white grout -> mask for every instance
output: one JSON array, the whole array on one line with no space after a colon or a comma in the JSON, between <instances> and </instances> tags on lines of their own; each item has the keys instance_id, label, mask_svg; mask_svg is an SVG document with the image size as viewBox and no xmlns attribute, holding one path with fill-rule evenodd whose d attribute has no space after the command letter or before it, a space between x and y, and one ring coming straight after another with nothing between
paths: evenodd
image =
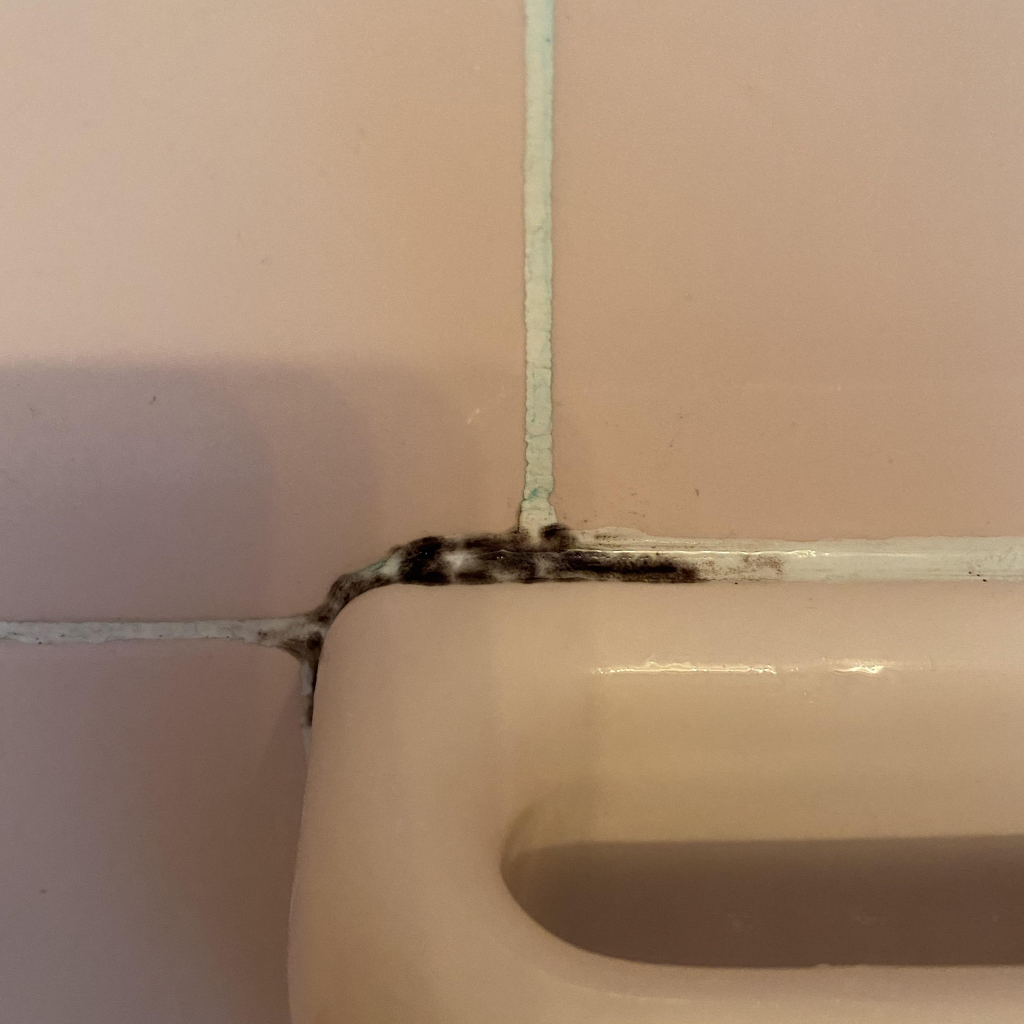
<instances>
[{"instance_id":1,"label":"white grout","mask_svg":"<svg viewBox=\"0 0 1024 1024\"><path fill-rule=\"evenodd\" d=\"M524 313L526 340L526 414L525 421L526 467L519 523L521 531L534 533L557 520L550 498L554 485L552 457L552 225L551 179L553 138L553 0L525 0L525 122L524 145Z\"/></svg>"},{"instance_id":2,"label":"white grout","mask_svg":"<svg viewBox=\"0 0 1024 1024\"><path fill-rule=\"evenodd\" d=\"M852 582L1003 581L1024 582L1024 537L897 538L877 540L836 540L809 542L766 540L719 540L659 538L624 530L603 530L575 533L575 545L588 549L654 554L692 564L702 579L792 582Z\"/></svg>"},{"instance_id":3,"label":"white grout","mask_svg":"<svg viewBox=\"0 0 1024 1024\"><path fill-rule=\"evenodd\" d=\"M103 621L83 622L0 621L0 639L30 644L99 643L110 641L227 639L274 647L303 632L308 632L308 621L305 615L283 618L147 622Z\"/></svg>"}]
</instances>

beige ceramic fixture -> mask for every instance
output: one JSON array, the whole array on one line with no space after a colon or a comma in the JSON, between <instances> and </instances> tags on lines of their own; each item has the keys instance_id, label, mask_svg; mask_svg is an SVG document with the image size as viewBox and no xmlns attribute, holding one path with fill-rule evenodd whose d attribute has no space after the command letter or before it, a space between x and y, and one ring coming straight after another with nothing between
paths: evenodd
<instances>
[{"instance_id":1,"label":"beige ceramic fixture","mask_svg":"<svg viewBox=\"0 0 1024 1024\"><path fill-rule=\"evenodd\" d=\"M358 598L331 630L320 671L310 768L292 913L290 980L294 1024L966 1024L1017 1024L1024 1011L1024 589L981 583L729 585L540 584L430 589L396 585Z\"/></svg>"}]
</instances>

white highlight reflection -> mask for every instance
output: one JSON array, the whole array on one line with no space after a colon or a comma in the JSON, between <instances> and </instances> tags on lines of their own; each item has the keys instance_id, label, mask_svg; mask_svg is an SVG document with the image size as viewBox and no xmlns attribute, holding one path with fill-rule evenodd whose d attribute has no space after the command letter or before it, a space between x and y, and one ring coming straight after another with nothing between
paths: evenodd
<instances>
[{"instance_id":1,"label":"white highlight reflection","mask_svg":"<svg viewBox=\"0 0 1024 1024\"><path fill-rule=\"evenodd\" d=\"M641 665L599 667L594 671L600 675L670 673L688 674L699 673L705 674L782 675L804 672L828 672L879 675L885 671L929 668L928 664L920 663L850 659L823 659L808 662L775 664L765 663L665 662L649 659Z\"/></svg>"}]
</instances>

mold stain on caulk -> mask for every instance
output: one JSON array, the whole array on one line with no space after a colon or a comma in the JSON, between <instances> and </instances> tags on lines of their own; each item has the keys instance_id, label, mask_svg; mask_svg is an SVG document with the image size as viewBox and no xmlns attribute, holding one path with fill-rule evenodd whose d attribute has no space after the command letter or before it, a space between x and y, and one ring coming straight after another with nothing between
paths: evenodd
<instances>
[{"instance_id":1,"label":"mold stain on caulk","mask_svg":"<svg viewBox=\"0 0 1024 1024\"><path fill-rule=\"evenodd\" d=\"M386 558L358 572L342 575L332 585L325 600L305 617L303 626L275 644L301 660L308 686L307 720L311 720L317 666L327 631L339 614L355 598L371 590L393 584L429 586L610 580L653 583L695 583L705 578L693 561L677 554L599 550L582 546L573 531L557 523L546 526L535 535L514 530L507 533L461 537L425 537L395 548Z\"/></svg>"}]
</instances>

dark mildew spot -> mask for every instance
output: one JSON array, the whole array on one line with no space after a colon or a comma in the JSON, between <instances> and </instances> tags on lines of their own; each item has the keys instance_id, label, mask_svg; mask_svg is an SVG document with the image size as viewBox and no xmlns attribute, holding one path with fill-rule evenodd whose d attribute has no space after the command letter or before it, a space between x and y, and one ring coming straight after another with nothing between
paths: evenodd
<instances>
[{"instance_id":1,"label":"dark mildew spot","mask_svg":"<svg viewBox=\"0 0 1024 1024\"><path fill-rule=\"evenodd\" d=\"M784 566L782 558L778 554L762 553L752 553L742 555L742 561L744 568L750 571L770 571L781 577L784 572Z\"/></svg>"},{"instance_id":2,"label":"dark mildew spot","mask_svg":"<svg viewBox=\"0 0 1024 1024\"><path fill-rule=\"evenodd\" d=\"M574 536L571 530L559 523L553 523L543 528L540 535L550 550L563 551L573 546Z\"/></svg>"},{"instance_id":3,"label":"dark mildew spot","mask_svg":"<svg viewBox=\"0 0 1024 1024\"><path fill-rule=\"evenodd\" d=\"M701 579L693 562L658 555L630 552L615 552L576 550L561 553L556 571L562 579L595 579L608 578L623 581L669 583L694 583Z\"/></svg>"},{"instance_id":4,"label":"dark mildew spot","mask_svg":"<svg viewBox=\"0 0 1024 1024\"><path fill-rule=\"evenodd\" d=\"M696 583L703 578L693 561L681 556L588 548L581 546L575 534L560 523L545 527L537 537L517 531L455 538L435 536L425 537L394 549L387 558L371 568L343 575L332 585L324 602L307 615L308 631L278 644L310 667L313 685L326 631L343 608L356 597L371 590L394 583L423 586L470 585L516 582L524 583L610 580L657 583Z\"/></svg>"},{"instance_id":5,"label":"dark mildew spot","mask_svg":"<svg viewBox=\"0 0 1024 1024\"><path fill-rule=\"evenodd\" d=\"M443 559L443 555L452 549L449 540L439 537L428 537L410 543L403 549L399 571L399 581L414 584L431 586L452 583L449 571Z\"/></svg>"},{"instance_id":6,"label":"dark mildew spot","mask_svg":"<svg viewBox=\"0 0 1024 1024\"><path fill-rule=\"evenodd\" d=\"M320 632L309 632L307 634L282 640L279 645L280 649L287 651L303 662L313 664L318 662L323 647L324 635Z\"/></svg>"},{"instance_id":7,"label":"dark mildew spot","mask_svg":"<svg viewBox=\"0 0 1024 1024\"><path fill-rule=\"evenodd\" d=\"M529 541L514 531L507 534L472 535L464 538L458 543L458 549L469 552L494 552L520 546Z\"/></svg>"}]
</instances>

